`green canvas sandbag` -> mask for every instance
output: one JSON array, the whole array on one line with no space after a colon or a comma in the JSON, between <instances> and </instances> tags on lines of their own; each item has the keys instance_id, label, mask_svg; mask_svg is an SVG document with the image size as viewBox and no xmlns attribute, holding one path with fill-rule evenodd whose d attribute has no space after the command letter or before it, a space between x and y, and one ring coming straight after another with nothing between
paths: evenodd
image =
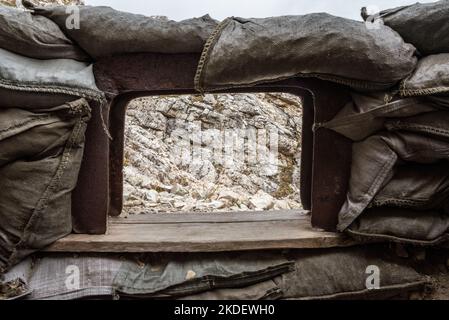
<instances>
[{"instance_id":1,"label":"green canvas sandbag","mask_svg":"<svg viewBox=\"0 0 449 320\"><path fill-rule=\"evenodd\" d=\"M191 295L218 289L242 288L271 279L292 269L293 264L280 253L268 253L249 252L247 253L215 253L180 255L174 254L149 256L139 263L131 261L123 264L114 281L114 286L120 296L135 298L173 298Z\"/></svg>"},{"instance_id":2,"label":"green canvas sandbag","mask_svg":"<svg viewBox=\"0 0 449 320\"><path fill-rule=\"evenodd\" d=\"M347 85L355 88L369 90L380 90L390 88L407 76L415 69L416 64L415 49L412 45L406 44L398 34L388 27L382 26L378 29L368 29L364 23L330 15L325 13L316 13L299 16L285 16L259 19L229 18L222 22L208 40L199 63L195 80L196 90L203 91L253 85L264 82L270 82L298 76L303 77L315 77Z\"/></svg>"},{"instance_id":3,"label":"green canvas sandbag","mask_svg":"<svg viewBox=\"0 0 449 320\"><path fill-rule=\"evenodd\" d=\"M388 119L395 118L405 118L437 110L433 103L423 98L408 98L402 99L395 97L392 98L389 93L379 92L369 94L352 93L353 102L348 103L332 120L319 125L325 128L330 129L354 141L360 141L379 131L383 130Z\"/></svg>"},{"instance_id":4,"label":"green canvas sandbag","mask_svg":"<svg viewBox=\"0 0 449 320\"><path fill-rule=\"evenodd\" d=\"M386 241L418 245L435 245L449 240L449 210L443 211L439 210L419 211L408 209L383 207L369 209L364 212L346 231L350 236L362 241Z\"/></svg>"},{"instance_id":5,"label":"green canvas sandbag","mask_svg":"<svg viewBox=\"0 0 449 320\"><path fill-rule=\"evenodd\" d=\"M104 93L97 88L93 71L93 65L86 63L68 59L61 59L41 60L24 57L0 48L0 108L11 108L38 109L58 106L66 102L84 98L102 103L105 101Z\"/></svg>"},{"instance_id":6,"label":"green canvas sandbag","mask_svg":"<svg viewBox=\"0 0 449 320\"><path fill-rule=\"evenodd\" d=\"M178 22L169 20L153 18L142 15L124 12L103 6L78 6L80 28L67 28L66 23L68 16L65 6L35 7L28 2L23 2L26 6L34 11L35 15L42 15L54 21L62 30L91 56L95 59L107 56L129 53L164 53L168 54L179 53L200 53L207 39L217 25L217 21L207 15L199 18L190 19Z\"/></svg>"},{"instance_id":7,"label":"green canvas sandbag","mask_svg":"<svg viewBox=\"0 0 449 320\"><path fill-rule=\"evenodd\" d=\"M351 172L349 184L349 189L346 200L339 213L339 221L338 230L343 231L358 218L369 205L377 194L389 183L394 176L396 166L410 162L424 165L435 164L443 160L447 162L449 159L449 140L434 137L417 133L404 131L393 131L389 132L381 132L362 141L353 144L352 153L352 157Z\"/></svg>"},{"instance_id":8,"label":"green canvas sandbag","mask_svg":"<svg viewBox=\"0 0 449 320\"><path fill-rule=\"evenodd\" d=\"M83 154L85 129L90 116L90 108L86 100L82 99L46 110L34 111L6 108L0 108L0 187L1 191L0 196L0 273L9 268L31 253L41 249L71 232L71 192L75 188Z\"/></svg>"},{"instance_id":9,"label":"green canvas sandbag","mask_svg":"<svg viewBox=\"0 0 449 320\"><path fill-rule=\"evenodd\" d=\"M288 256L295 262L295 271L283 274L279 280L275 279L283 293L283 298L287 299L310 300L341 299L355 299L384 298L393 296L405 291L422 289L425 284L424 278L402 261L398 261L392 257L384 247L371 245L362 247L340 248L296 251ZM379 288L374 289L366 283L372 271L369 267L375 267L379 272Z\"/></svg>"},{"instance_id":10,"label":"green canvas sandbag","mask_svg":"<svg viewBox=\"0 0 449 320\"><path fill-rule=\"evenodd\" d=\"M441 209L445 202L449 200L449 162L441 162L443 163L425 165L411 164L397 166L395 173L392 179L374 198L370 205L372 207L381 207L385 206L407 208L418 210Z\"/></svg>"},{"instance_id":11,"label":"green canvas sandbag","mask_svg":"<svg viewBox=\"0 0 449 320\"><path fill-rule=\"evenodd\" d=\"M0 48L2 48L20 55L38 59L72 59L82 61L89 61L90 59L79 47L69 40L55 23L45 17L32 15L29 11L22 10L15 8L0 6Z\"/></svg>"}]
</instances>

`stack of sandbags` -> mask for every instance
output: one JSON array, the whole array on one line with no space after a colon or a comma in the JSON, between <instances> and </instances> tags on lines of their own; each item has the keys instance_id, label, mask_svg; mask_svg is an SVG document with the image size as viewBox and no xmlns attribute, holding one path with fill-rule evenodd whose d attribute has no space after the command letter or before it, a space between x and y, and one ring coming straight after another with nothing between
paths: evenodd
<instances>
[{"instance_id":1,"label":"stack of sandbags","mask_svg":"<svg viewBox=\"0 0 449 320\"><path fill-rule=\"evenodd\" d=\"M403 98L384 93L373 94L368 96L354 93L352 102L342 109L335 118L321 126L335 131L354 140L351 173L347 198L339 214L339 230L348 232L359 238L392 240L412 243L433 244L446 240L449 226L449 109L428 97L411 97Z\"/></svg>"},{"instance_id":2,"label":"stack of sandbags","mask_svg":"<svg viewBox=\"0 0 449 320\"><path fill-rule=\"evenodd\" d=\"M66 6L36 7L26 0L23 4L33 11L35 16L41 16L50 19L59 26L68 37L73 40L93 58L97 59L102 57L128 53L164 53L168 54L181 53L200 53L207 39L218 23L208 15L178 22L159 18L152 18L141 15L118 11L108 7L78 6L76 12L79 18L79 28L70 26L66 23L69 16Z\"/></svg>"},{"instance_id":3,"label":"stack of sandbags","mask_svg":"<svg viewBox=\"0 0 449 320\"><path fill-rule=\"evenodd\" d=\"M412 268L405 259L399 260L382 246L366 246L353 248L298 251L292 251L287 254L280 252L250 252L191 254L151 254L135 256L128 254L119 256L107 254L39 254L22 262L5 275L3 287L8 288L8 283L17 284L2 295L8 299L50 300L89 299L168 299L191 300L263 300L286 299L372 299L389 298L409 292L422 291L426 285L426 279Z\"/></svg>"},{"instance_id":4,"label":"stack of sandbags","mask_svg":"<svg viewBox=\"0 0 449 320\"><path fill-rule=\"evenodd\" d=\"M71 195L76 185L83 155L86 128L91 115L91 105L101 105L105 100L104 95L96 86L91 64L85 61L90 59L79 47L66 37L56 24L44 17L32 15L28 12L17 9L0 7L0 186L2 190L0 194L0 275L31 253L42 249L59 239L72 232Z\"/></svg>"},{"instance_id":5,"label":"stack of sandbags","mask_svg":"<svg viewBox=\"0 0 449 320\"><path fill-rule=\"evenodd\" d=\"M420 54L421 58L415 71L403 80L401 86L400 91L403 96L415 96L439 94L449 92L449 40L447 36L449 29L449 20L447 19L449 12L449 1L445 0L441 0L433 3L422 4L418 3L411 5L383 11L373 16L371 20L379 21L381 25L389 26L399 34L405 41L415 46ZM365 19L370 18L365 15Z\"/></svg>"},{"instance_id":6,"label":"stack of sandbags","mask_svg":"<svg viewBox=\"0 0 449 320\"><path fill-rule=\"evenodd\" d=\"M3 108L0 103L0 185L1 191L0 196L0 271L4 271L22 260L26 256L51 244L72 231L71 204L71 194L76 185L78 173L83 156L84 134L90 115L90 107L86 100L82 99L44 110L27 110L16 108Z\"/></svg>"},{"instance_id":7,"label":"stack of sandbags","mask_svg":"<svg viewBox=\"0 0 449 320\"><path fill-rule=\"evenodd\" d=\"M417 4L385 11L375 16L400 34L404 39L417 47L422 55L414 71L402 80L398 90L391 92L379 92L371 95L353 94L353 101L341 110L334 119L321 125L354 140L351 175L347 199L339 214L339 231L345 231L360 239L388 240L416 244L436 244L449 239L449 43L446 36L449 25L449 1L441 1L430 4Z\"/></svg>"}]
</instances>

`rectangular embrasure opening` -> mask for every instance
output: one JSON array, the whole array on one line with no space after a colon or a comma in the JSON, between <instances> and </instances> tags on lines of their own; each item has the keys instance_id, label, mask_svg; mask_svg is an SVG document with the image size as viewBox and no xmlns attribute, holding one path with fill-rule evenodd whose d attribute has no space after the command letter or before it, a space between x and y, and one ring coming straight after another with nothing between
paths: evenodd
<instances>
[{"instance_id":1,"label":"rectangular embrasure opening","mask_svg":"<svg viewBox=\"0 0 449 320\"><path fill-rule=\"evenodd\" d=\"M267 212L301 210L300 183L302 116L302 105L300 97L284 93L253 93L249 94L219 94L145 97L133 100L128 106L126 115L124 165L124 204L121 218L134 218L146 215L195 214L206 213L213 214Z\"/></svg>"}]
</instances>

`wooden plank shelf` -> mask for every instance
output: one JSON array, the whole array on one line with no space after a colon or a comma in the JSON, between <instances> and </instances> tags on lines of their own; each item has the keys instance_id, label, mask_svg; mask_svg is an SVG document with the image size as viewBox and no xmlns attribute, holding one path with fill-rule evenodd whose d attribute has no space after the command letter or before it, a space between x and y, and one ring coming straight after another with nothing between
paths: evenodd
<instances>
[{"instance_id":1,"label":"wooden plank shelf","mask_svg":"<svg viewBox=\"0 0 449 320\"><path fill-rule=\"evenodd\" d=\"M310 217L305 211L291 210L287 211L223 213L203 214L190 213L182 214L152 214L133 216L126 218L110 218L107 235L86 235L72 234L60 240L48 248L46 252L109 252L114 253L131 252L213 252L276 249L301 249L353 246L357 243L344 236L311 228Z\"/></svg>"}]
</instances>

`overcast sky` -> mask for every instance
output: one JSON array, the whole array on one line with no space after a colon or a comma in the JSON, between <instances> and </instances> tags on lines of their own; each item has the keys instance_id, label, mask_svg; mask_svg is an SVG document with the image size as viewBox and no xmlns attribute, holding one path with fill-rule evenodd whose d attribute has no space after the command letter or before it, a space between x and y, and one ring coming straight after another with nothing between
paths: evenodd
<instances>
[{"instance_id":1,"label":"overcast sky","mask_svg":"<svg viewBox=\"0 0 449 320\"><path fill-rule=\"evenodd\" d=\"M335 15L360 20L360 8L364 6L371 6L378 7L380 10L405 5L416 3L418 0L85 0L86 4L95 5L107 5L119 10L148 15L159 15L166 16L174 20L180 20L188 18L201 16L208 13L214 18L220 20L230 16L251 17L266 17L273 16L302 14L316 12L327 12ZM423 0L419 2L436 2Z\"/></svg>"}]
</instances>

